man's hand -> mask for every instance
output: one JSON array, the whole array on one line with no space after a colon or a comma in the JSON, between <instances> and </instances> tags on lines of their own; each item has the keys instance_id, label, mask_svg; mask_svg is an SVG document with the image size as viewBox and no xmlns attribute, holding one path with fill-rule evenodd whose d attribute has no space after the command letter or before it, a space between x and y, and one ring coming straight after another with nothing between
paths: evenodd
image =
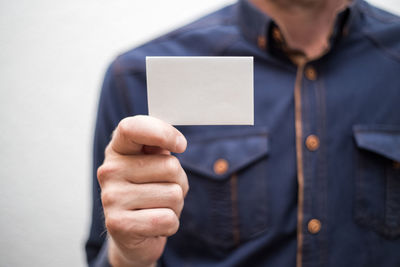
<instances>
[{"instance_id":1,"label":"man's hand","mask_svg":"<svg viewBox=\"0 0 400 267\"><path fill-rule=\"evenodd\" d=\"M187 177L179 162L170 152L181 153L185 151L187 142L184 136L172 126L152 117L144 116L136 116L123 119L114 132L113 138L107 147L105 153L105 161L99 168L97 174L99 183L102 189L101 196L104 210L106 226L109 234L109 261L114 266L153 266L163 252L167 237L173 235L179 228L179 218L188 188Z\"/></svg>"}]
</instances>

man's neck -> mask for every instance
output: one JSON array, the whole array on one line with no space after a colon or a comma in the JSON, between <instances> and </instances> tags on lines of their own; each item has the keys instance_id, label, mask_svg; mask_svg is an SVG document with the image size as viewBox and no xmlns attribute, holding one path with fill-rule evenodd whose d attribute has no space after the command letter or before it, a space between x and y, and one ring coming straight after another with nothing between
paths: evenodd
<instances>
[{"instance_id":1,"label":"man's neck","mask_svg":"<svg viewBox=\"0 0 400 267\"><path fill-rule=\"evenodd\" d=\"M309 59L318 58L328 48L329 38L335 23L337 14L347 6L349 0L250 0L254 5L273 19L279 27L289 48L303 51Z\"/></svg>"}]
</instances>

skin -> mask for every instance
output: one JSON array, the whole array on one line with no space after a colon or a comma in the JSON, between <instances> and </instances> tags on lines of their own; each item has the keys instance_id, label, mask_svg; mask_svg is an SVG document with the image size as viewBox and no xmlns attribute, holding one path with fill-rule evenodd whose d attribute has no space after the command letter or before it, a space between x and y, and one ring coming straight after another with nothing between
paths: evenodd
<instances>
[{"instance_id":1,"label":"skin","mask_svg":"<svg viewBox=\"0 0 400 267\"><path fill-rule=\"evenodd\" d=\"M336 15L348 5L349 0L260 0L250 0L254 5L274 19L281 31L289 48L303 51L308 59L315 59L322 55L328 46L328 40L336 18Z\"/></svg>"},{"instance_id":2,"label":"skin","mask_svg":"<svg viewBox=\"0 0 400 267\"><path fill-rule=\"evenodd\" d=\"M185 151L187 142L184 136L174 127L160 120L147 116L136 116L123 119L115 130L112 138L105 151L105 160L98 170L97 175L101 190L101 197L104 209L105 221L109 236L108 256L112 266L137 266L144 267L153 266L162 254L166 243L167 237L173 235L179 229L179 219L187 192L189 187L187 177L179 162L170 152L181 153ZM273 18L280 28L290 48L299 49L305 52L308 58L318 57L326 48L329 35L337 12L345 7L346 1L332 0L251 0L258 8Z\"/></svg>"},{"instance_id":3,"label":"skin","mask_svg":"<svg viewBox=\"0 0 400 267\"><path fill-rule=\"evenodd\" d=\"M136 116L123 119L114 132L113 137L105 152L105 161L99 168L97 174L99 183L102 189L101 196L104 210L105 222L109 235L109 259L112 266L153 266L163 252L167 237L173 235L179 228L179 218L188 189L187 177L179 162L170 152L181 153L186 149L186 140L182 134L172 126L152 117L142 116Z\"/></svg>"}]
</instances>

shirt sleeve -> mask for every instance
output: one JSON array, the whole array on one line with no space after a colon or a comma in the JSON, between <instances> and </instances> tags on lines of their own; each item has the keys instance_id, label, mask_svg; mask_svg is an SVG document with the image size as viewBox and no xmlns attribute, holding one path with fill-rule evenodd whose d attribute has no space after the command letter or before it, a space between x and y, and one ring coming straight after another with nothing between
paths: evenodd
<instances>
[{"instance_id":1,"label":"shirt sleeve","mask_svg":"<svg viewBox=\"0 0 400 267\"><path fill-rule=\"evenodd\" d=\"M123 98L123 92L124 88L120 88L122 84L119 80L123 78L117 73L116 60L110 66L106 72L100 96L98 107L93 146L92 177L92 209L91 222L89 236L86 242L85 247L88 266L109 266L107 256L106 241L107 233L104 222L103 209L100 194L100 188L97 179L97 168L104 162L104 152L105 148L111 139L112 132L118 124L120 120L128 115L126 103Z\"/></svg>"},{"instance_id":2,"label":"shirt sleeve","mask_svg":"<svg viewBox=\"0 0 400 267\"><path fill-rule=\"evenodd\" d=\"M95 267L112 267L108 259L108 241L106 240L100 250L97 256L90 264L90 266Z\"/></svg>"}]
</instances>

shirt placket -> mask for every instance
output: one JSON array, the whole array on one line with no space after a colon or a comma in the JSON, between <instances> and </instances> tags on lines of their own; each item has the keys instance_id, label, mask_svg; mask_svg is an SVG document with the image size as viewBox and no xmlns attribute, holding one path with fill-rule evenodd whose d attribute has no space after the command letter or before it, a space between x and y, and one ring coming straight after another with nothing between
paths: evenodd
<instances>
[{"instance_id":1,"label":"shirt placket","mask_svg":"<svg viewBox=\"0 0 400 267\"><path fill-rule=\"evenodd\" d=\"M297 58L297 74L294 88L295 110L296 150L298 187L297 242L297 267L318 266L325 266L326 254L327 253L325 240L326 226L326 199L327 195L326 188L326 157L324 140L325 132L325 107L324 86L317 72L317 63L309 62L304 58Z\"/></svg>"}]
</instances>

